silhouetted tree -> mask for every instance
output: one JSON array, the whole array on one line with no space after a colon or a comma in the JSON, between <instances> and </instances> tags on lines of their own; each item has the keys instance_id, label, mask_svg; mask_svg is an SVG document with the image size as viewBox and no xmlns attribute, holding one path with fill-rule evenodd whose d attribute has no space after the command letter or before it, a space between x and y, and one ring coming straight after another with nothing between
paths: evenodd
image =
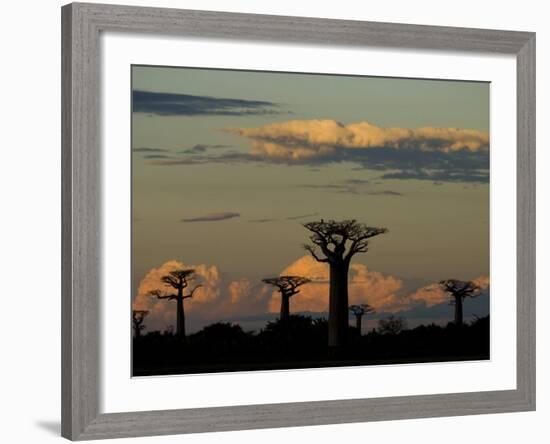
<instances>
[{"instance_id":1,"label":"silhouetted tree","mask_svg":"<svg viewBox=\"0 0 550 444\"><path fill-rule=\"evenodd\" d=\"M148 315L149 311L145 310L133 310L132 313L132 322L134 333L135 338L139 338L141 335L141 331L146 328L143 324L145 317Z\"/></svg>"},{"instance_id":2,"label":"silhouetted tree","mask_svg":"<svg viewBox=\"0 0 550 444\"><path fill-rule=\"evenodd\" d=\"M406 329L407 325L406 321L402 318L394 316L395 315L391 315L386 318L378 320L378 331L380 334L395 335L399 334L402 331Z\"/></svg>"},{"instance_id":3,"label":"silhouetted tree","mask_svg":"<svg viewBox=\"0 0 550 444\"><path fill-rule=\"evenodd\" d=\"M355 316L356 320L356 327L359 331L359 335L361 335L362 325L362 319L363 315L370 313L374 313L375 309L368 304L360 304L358 305L353 305L349 306L350 312Z\"/></svg>"},{"instance_id":4,"label":"silhouetted tree","mask_svg":"<svg viewBox=\"0 0 550 444\"><path fill-rule=\"evenodd\" d=\"M278 277L261 279L263 282L277 287L281 295L281 299L280 320L287 320L290 314L289 306L290 298L300 292L299 287L312 281L306 277L296 276L280 276Z\"/></svg>"},{"instance_id":5,"label":"silhouetted tree","mask_svg":"<svg viewBox=\"0 0 550 444\"><path fill-rule=\"evenodd\" d=\"M195 269L179 269L169 273L169 274L161 277L162 282L176 290L176 294L165 294L160 290L155 290L148 293L152 296L156 296L159 299L177 300L177 308L176 334L180 339L185 339L185 324L184 299L192 298L196 290L202 286L200 285L195 286L188 294L184 295L183 290L188 287L189 283L195 273Z\"/></svg>"},{"instance_id":6,"label":"silhouetted tree","mask_svg":"<svg viewBox=\"0 0 550 444\"><path fill-rule=\"evenodd\" d=\"M310 238L311 243L303 246L318 262L328 263L330 270L329 310L329 347L333 349L343 346L346 341L346 335L348 327L348 273L351 260L355 254L368 252L369 238L388 232L386 228L371 227L353 220L335 221L331 220L327 221L321 220L303 224L311 233Z\"/></svg>"},{"instance_id":7,"label":"silhouetted tree","mask_svg":"<svg viewBox=\"0 0 550 444\"><path fill-rule=\"evenodd\" d=\"M438 282L445 292L447 292L451 297L451 305L455 305L454 320L455 326L461 327L463 324L463 302L466 297L475 297L479 295L481 289L478 285L471 281L462 281L455 279L449 279Z\"/></svg>"}]
</instances>

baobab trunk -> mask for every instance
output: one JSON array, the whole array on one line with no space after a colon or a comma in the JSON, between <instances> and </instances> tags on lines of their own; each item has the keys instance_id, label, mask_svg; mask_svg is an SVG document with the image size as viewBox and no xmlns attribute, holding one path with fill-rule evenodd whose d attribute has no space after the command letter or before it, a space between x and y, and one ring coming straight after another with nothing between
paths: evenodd
<instances>
[{"instance_id":1,"label":"baobab trunk","mask_svg":"<svg viewBox=\"0 0 550 444\"><path fill-rule=\"evenodd\" d=\"M330 279L329 302L329 347L335 351L345 345L346 341L348 326L348 284L347 280L348 274L348 266L347 262L336 264L330 264Z\"/></svg>"},{"instance_id":2,"label":"baobab trunk","mask_svg":"<svg viewBox=\"0 0 550 444\"><path fill-rule=\"evenodd\" d=\"M463 324L463 301L462 296L455 296L455 325L461 327Z\"/></svg>"},{"instance_id":3,"label":"baobab trunk","mask_svg":"<svg viewBox=\"0 0 550 444\"><path fill-rule=\"evenodd\" d=\"M284 295L281 295L281 302L280 319L283 320L288 320L290 311L289 308L289 303L290 297L287 295L282 294Z\"/></svg>"},{"instance_id":4,"label":"baobab trunk","mask_svg":"<svg viewBox=\"0 0 550 444\"><path fill-rule=\"evenodd\" d=\"M358 329L359 333L359 335L361 335L362 325L362 314L356 314L356 328Z\"/></svg>"},{"instance_id":5,"label":"baobab trunk","mask_svg":"<svg viewBox=\"0 0 550 444\"><path fill-rule=\"evenodd\" d=\"M181 339L185 339L185 319L184 306L182 289L178 289L177 306L177 323L176 330L177 336Z\"/></svg>"}]
</instances>

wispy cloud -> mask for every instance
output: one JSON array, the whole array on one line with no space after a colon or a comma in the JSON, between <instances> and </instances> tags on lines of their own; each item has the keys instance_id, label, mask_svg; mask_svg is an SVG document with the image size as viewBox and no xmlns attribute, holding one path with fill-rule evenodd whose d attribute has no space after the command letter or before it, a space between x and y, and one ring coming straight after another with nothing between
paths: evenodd
<instances>
[{"instance_id":1,"label":"wispy cloud","mask_svg":"<svg viewBox=\"0 0 550 444\"><path fill-rule=\"evenodd\" d=\"M189 223L190 222L210 222L221 221L234 218L240 217L240 213L232 212L218 212L214 213L211 213L191 218L187 218L181 219L181 222Z\"/></svg>"},{"instance_id":2,"label":"wispy cloud","mask_svg":"<svg viewBox=\"0 0 550 444\"><path fill-rule=\"evenodd\" d=\"M460 169L442 170L434 170L420 169L418 170L406 170L390 173L383 174L380 178L387 179L412 179L433 181L434 185L441 185L442 182L463 182L484 183L489 181L489 169L475 170L464 170Z\"/></svg>"},{"instance_id":3,"label":"wispy cloud","mask_svg":"<svg viewBox=\"0 0 550 444\"><path fill-rule=\"evenodd\" d=\"M231 146L232 145L218 144L197 144L191 147L180 151L180 153L187 154L201 154L205 152L210 149L221 149L230 148Z\"/></svg>"},{"instance_id":4,"label":"wispy cloud","mask_svg":"<svg viewBox=\"0 0 550 444\"><path fill-rule=\"evenodd\" d=\"M273 218L261 218L259 219L255 219L249 220L249 222L256 223L265 223L277 221L277 219Z\"/></svg>"},{"instance_id":5,"label":"wispy cloud","mask_svg":"<svg viewBox=\"0 0 550 444\"><path fill-rule=\"evenodd\" d=\"M132 151L138 153L156 153L167 152L168 150L160 148L142 147L135 147L137 148L133 148Z\"/></svg>"},{"instance_id":6,"label":"wispy cloud","mask_svg":"<svg viewBox=\"0 0 550 444\"><path fill-rule=\"evenodd\" d=\"M402 193L390 190L384 190L380 191L372 191L365 193L369 195L382 196L400 196L404 195Z\"/></svg>"},{"instance_id":7,"label":"wispy cloud","mask_svg":"<svg viewBox=\"0 0 550 444\"><path fill-rule=\"evenodd\" d=\"M402 193L391 190L380 190L372 189L371 182L365 179L347 179L340 183L332 184L333 183L325 184L308 184L298 185L298 187L302 188L325 191L333 193L344 194L353 194L357 195L360 194L380 196L402 196Z\"/></svg>"},{"instance_id":8,"label":"wispy cloud","mask_svg":"<svg viewBox=\"0 0 550 444\"><path fill-rule=\"evenodd\" d=\"M343 184L305 184L297 186L301 188L322 190L335 193L348 194L359 194L356 188L352 186Z\"/></svg>"},{"instance_id":9,"label":"wispy cloud","mask_svg":"<svg viewBox=\"0 0 550 444\"><path fill-rule=\"evenodd\" d=\"M280 114L282 112L278 108L278 104L268 101L225 98L206 96L133 90L132 94L133 104L133 112L140 113L145 113L163 116L182 116L215 115L235 116Z\"/></svg>"},{"instance_id":10,"label":"wispy cloud","mask_svg":"<svg viewBox=\"0 0 550 444\"><path fill-rule=\"evenodd\" d=\"M145 159L170 159L174 157L168 155L162 154L147 154L142 157Z\"/></svg>"},{"instance_id":11,"label":"wispy cloud","mask_svg":"<svg viewBox=\"0 0 550 444\"><path fill-rule=\"evenodd\" d=\"M309 213L311 214L306 214L300 215L290 216L285 219L289 220L297 220L306 218L316 216L319 214L317 213Z\"/></svg>"},{"instance_id":12,"label":"wispy cloud","mask_svg":"<svg viewBox=\"0 0 550 444\"><path fill-rule=\"evenodd\" d=\"M161 160L151 162L151 165L164 166L191 165L198 165L214 163L221 163L225 164L253 162L262 162L262 159L256 157L251 154L232 151L231 152L227 152L221 155L196 155L181 159Z\"/></svg>"},{"instance_id":13,"label":"wispy cloud","mask_svg":"<svg viewBox=\"0 0 550 444\"><path fill-rule=\"evenodd\" d=\"M348 179L343 181L344 183L352 185L363 185L372 183L369 180L365 179Z\"/></svg>"}]
</instances>

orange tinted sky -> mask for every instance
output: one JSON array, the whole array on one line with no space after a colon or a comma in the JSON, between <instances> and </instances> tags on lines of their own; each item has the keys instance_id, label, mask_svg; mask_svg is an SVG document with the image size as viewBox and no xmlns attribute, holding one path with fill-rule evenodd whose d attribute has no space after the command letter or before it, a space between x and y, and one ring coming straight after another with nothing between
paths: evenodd
<instances>
[{"instance_id":1,"label":"orange tinted sky","mask_svg":"<svg viewBox=\"0 0 550 444\"><path fill-rule=\"evenodd\" d=\"M372 225L388 227L389 233L373 240L370 253L357 256L352 295L381 303L380 310L425 310L418 315L439 319L443 312L428 306L427 298L415 302L410 298L418 288L448 277L472 279L489 274L489 207L488 160L489 85L484 83L454 82L164 68L133 67L133 274L134 298L148 273L172 260L211 271L200 279L213 284L189 306L188 317L192 329L219 319L259 322L277 305L270 291L259 283L262 277L277 275L302 260L307 233L300 223L317 218L332 219L354 218ZM314 285L293 301L296 310L323 311L323 282L316 283L318 291L312 296ZM159 328L173 322L171 308L165 302L148 321Z\"/></svg>"}]
</instances>

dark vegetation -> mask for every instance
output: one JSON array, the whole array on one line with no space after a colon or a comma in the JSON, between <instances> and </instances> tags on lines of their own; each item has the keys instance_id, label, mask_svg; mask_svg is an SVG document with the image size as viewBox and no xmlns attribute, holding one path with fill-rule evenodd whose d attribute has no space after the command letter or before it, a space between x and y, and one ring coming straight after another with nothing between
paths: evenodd
<instances>
[{"instance_id":1,"label":"dark vegetation","mask_svg":"<svg viewBox=\"0 0 550 444\"><path fill-rule=\"evenodd\" d=\"M360 365L489 359L489 317L478 318L471 323L457 327L453 322L444 327L433 324L420 326L412 329L404 329L404 321L399 318L381 320L378 327L363 335L353 326L348 329L349 343L337 357L328 353L328 321L324 319L314 319L308 316L292 315L285 321L277 320L269 323L259 333L245 332L238 324L222 323L211 324L190 335L184 343L171 331L161 332L155 331L134 338L134 376L170 374L301 368L330 367Z\"/></svg>"},{"instance_id":2,"label":"dark vegetation","mask_svg":"<svg viewBox=\"0 0 550 444\"><path fill-rule=\"evenodd\" d=\"M489 317L478 318L469 324L458 327L453 322L444 327L433 324L406 329L403 319L394 317L381 320L378 327L361 336L355 326L348 329L348 344L337 357L328 353L328 320L299 315L290 315L286 322L279 319L269 323L259 333L245 332L238 324L224 323L212 324L191 335L183 342L172 332L151 332L134 338L134 376L233 371L325 367L466 360L480 360L489 358Z\"/></svg>"},{"instance_id":3,"label":"dark vegetation","mask_svg":"<svg viewBox=\"0 0 550 444\"><path fill-rule=\"evenodd\" d=\"M328 320L290 314L290 299L301 292L298 288L312 281L306 276L280 276L263 279L264 283L276 287L281 297L280 317L275 322L270 322L259 332L246 332L237 324L219 322L207 326L192 335L186 335L184 301L201 288L200 283L189 290L191 281L195 278L195 269L174 270L160 280L174 291L167 293L157 290L150 293L151 297L176 302L176 332L171 328L163 332L155 331L144 334L144 322L148 312L135 310L132 317L134 333L133 346L133 376L193 373L321 367L489 359L489 317L479 318L468 324L463 321L463 305L465 298L478 296L481 289L473 282L450 279L439 282L454 307L454 321L444 327L432 324L409 329L404 319L392 315L378 321L378 328L361 335L362 318L375 311L369 304L348 305L348 271L352 259L356 254L368 252L370 239L387 232L386 228L369 227L354 220L334 221L320 221L303 224L310 233L309 242L303 247L319 262L327 263L330 270L328 309ZM355 316L355 327L350 327L349 315Z\"/></svg>"}]
</instances>

